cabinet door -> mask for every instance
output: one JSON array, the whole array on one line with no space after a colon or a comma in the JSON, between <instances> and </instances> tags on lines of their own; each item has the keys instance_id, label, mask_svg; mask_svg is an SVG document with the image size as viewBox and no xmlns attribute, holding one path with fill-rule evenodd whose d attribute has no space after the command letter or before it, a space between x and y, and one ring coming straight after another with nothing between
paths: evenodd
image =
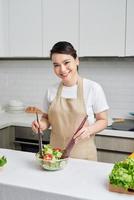
<instances>
[{"instance_id":1,"label":"cabinet door","mask_svg":"<svg viewBox=\"0 0 134 200\"><path fill-rule=\"evenodd\" d=\"M7 57L8 55L8 1L6 0L0 0L0 57Z\"/></svg>"},{"instance_id":2,"label":"cabinet door","mask_svg":"<svg viewBox=\"0 0 134 200\"><path fill-rule=\"evenodd\" d=\"M98 157L98 161L105 162L110 162L112 163L123 160L129 155L133 152L134 152L134 139L132 138L114 137L112 136L96 135L95 139L97 150Z\"/></svg>"},{"instance_id":3,"label":"cabinet door","mask_svg":"<svg viewBox=\"0 0 134 200\"><path fill-rule=\"evenodd\" d=\"M63 41L64 40L72 43L77 50L78 50L79 29L79 0L67 0L69 1L63 0L54 1L52 0L43 0L43 56L48 57L49 57L49 54L50 50L54 44L55 43L59 41Z\"/></svg>"},{"instance_id":4,"label":"cabinet door","mask_svg":"<svg viewBox=\"0 0 134 200\"><path fill-rule=\"evenodd\" d=\"M42 15L41 0L13 0L9 0L9 46L10 56L26 57L29 56L42 56Z\"/></svg>"},{"instance_id":5,"label":"cabinet door","mask_svg":"<svg viewBox=\"0 0 134 200\"><path fill-rule=\"evenodd\" d=\"M134 22L134 0L127 0L127 20L126 35L126 56L134 56L134 24L133 26Z\"/></svg>"},{"instance_id":6,"label":"cabinet door","mask_svg":"<svg viewBox=\"0 0 134 200\"><path fill-rule=\"evenodd\" d=\"M126 0L104 0L98 1L100 0L80 0L80 56L123 56L124 54L125 42L125 16Z\"/></svg>"},{"instance_id":7,"label":"cabinet door","mask_svg":"<svg viewBox=\"0 0 134 200\"><path fill-rule=\"evenodd\" d=\"M0 129L0 148L14 149L15 148L14 143L15 138L14 127L7 127L9 128Z\"/></svg>"},{"instance_id":8,"label":"cabinet door","mask_svg":"<svg viewBox=\"0 0 134 200\"><path fill-rule=\"evenodd\" d=\"M101 150L97 149L97 153L98 161L100 162L113 163L121 161L127 158L129 154L130 153L118 152L109 151Z\"/></svg>"}]
</instances>

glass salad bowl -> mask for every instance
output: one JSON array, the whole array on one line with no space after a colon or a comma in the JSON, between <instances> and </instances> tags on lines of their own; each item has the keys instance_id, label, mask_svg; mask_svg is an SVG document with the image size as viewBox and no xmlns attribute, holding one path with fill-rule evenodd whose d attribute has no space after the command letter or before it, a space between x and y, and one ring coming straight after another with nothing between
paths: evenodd
<instances>
[{"instance_id":1,"label":"glass salad bowl","mask_svg":"<svg viewBox=\"0 0 134 200\"><path fill-rule=\"evenodd\" d=\"M52 146L50 145L44 145L42 149L42 158L39 153L36 153L36 159L39 164L40 164L43 169L51 171L59 170L64 168L68 162L68 158L61 159L62 154L63 154L61 149L59 148L52 148Z\"/></svg>"}]
</instances>

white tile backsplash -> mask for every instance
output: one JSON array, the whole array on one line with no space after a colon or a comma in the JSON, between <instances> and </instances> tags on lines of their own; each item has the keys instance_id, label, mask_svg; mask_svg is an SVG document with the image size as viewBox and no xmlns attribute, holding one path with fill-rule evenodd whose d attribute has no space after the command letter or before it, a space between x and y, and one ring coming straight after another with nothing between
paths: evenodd
<instances>
[{"instance_id":1,"label":"white tile backsplash","mask_svg":"<svg viewBox=\"0 0 134 200\"><path fill-rule=\"evenodd\" d=\"M0 105L4 105L8 103L12 99L18 99L22 101L27 105L36 105L42 107L43 100L45 91L49 85L53 84L57 79L53 72L53 68L50 60L0 60ZM134 59L116 59L112 58L108 59L101 59L97 58L87 59L86 58L81 60L79 70L80 74L84 77L89 78L100 83L105 91L108 103L110 107L110 113L112 117L122 117L131 118L128 113L132 111L133 113L134 111Z\"/></svg>"}]
</instances>

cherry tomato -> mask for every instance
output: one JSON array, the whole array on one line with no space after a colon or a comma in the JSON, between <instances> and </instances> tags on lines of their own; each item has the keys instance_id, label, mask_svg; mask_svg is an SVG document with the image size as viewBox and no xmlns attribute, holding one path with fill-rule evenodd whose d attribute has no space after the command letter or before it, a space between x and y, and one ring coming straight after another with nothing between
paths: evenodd
<instances>
[{"instance_id":1,"label":"cherry tomato","mask_svg":"<svg viewBox=\"0 0 134 200\"><path fill-rule=\"evenodd\" d=\"M46 160L52 160L53 156L52 154L47 154L43 156L43 159Z\"/></svg>"},{"instance_id":2,"label":"cherry tomato","mask_svg":"<svg viewBox=\"0 0 134 200\"><path fill-rule=\"evenodd\" d=\"M59 148L53 148L54 151L61 151L59 152L63 151Z\"/></svg>"}]
</instances>

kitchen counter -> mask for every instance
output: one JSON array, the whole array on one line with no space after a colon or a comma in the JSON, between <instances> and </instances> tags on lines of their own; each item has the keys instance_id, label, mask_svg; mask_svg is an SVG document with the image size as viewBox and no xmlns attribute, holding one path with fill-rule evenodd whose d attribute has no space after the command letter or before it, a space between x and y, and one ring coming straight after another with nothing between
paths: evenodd
<instances>
[{"instance_id":1,"label":"kitchen counter","mask_svg":"<svg viewBox=\"0 0 134 200\"><path fill-rule=\"evenodd\" d=\"M112 169L113 164L103 163L99 162L76 159L69 159L67 166L61 170L52 172L43 170L35 160L35 154L26 152L11 150L4 149L0 149L0 154L6 156L8 161L7 165L0 169L0 200L34 200L36 199L41 200L79 200L116 200L129 200L134 198L133 195L122 194L110 192L108 189L108 176Z\"/></svg>"},{"instance_id":2,"label":"kitchen counter","mask_svg":"<svg viewBox=\"0 0 134 200\"><path fill-rule=\"evenodd\" d=\"M35 114L25 113L26 112L18 113L13 113L3 112L5 113L0 113L0 129L5 128L9 126L18 126L31 127L31 125L32 121L36 119L36 118Z\"/></svg>"},{"instance_id":3,"label":"kitchen counter","mask_svg":"<svg viewBox=\"0 0 134 200\"><path fill-rule=\"evenodd\" d=\"M31 127L31 124L34 119L35 121L35 115L33 114L25 113L21 113L13 114L6 112L2 113L0 113L0 129L5 128L9 126L18 126L27 127ZM134 138L134 131L125 131L115 130L105 129L105 130L97 134L97 135L112 136L117 137L130 138Z\"/></svg>"}]
</instances>

